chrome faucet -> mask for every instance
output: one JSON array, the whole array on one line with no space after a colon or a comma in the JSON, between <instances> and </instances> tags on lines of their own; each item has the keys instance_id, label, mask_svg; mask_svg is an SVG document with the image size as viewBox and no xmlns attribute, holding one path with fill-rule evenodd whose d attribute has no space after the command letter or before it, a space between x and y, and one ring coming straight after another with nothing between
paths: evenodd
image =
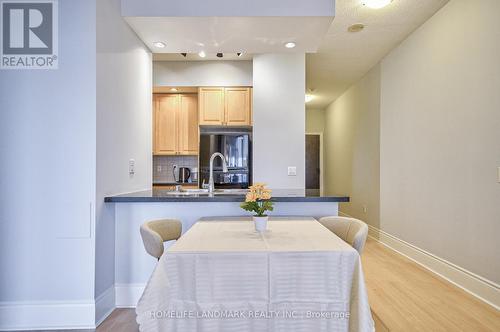
<instances>
[{"instance_id":1,"label":"chrome faucet","mask_svg":"<svg viewBox=\"0 0 500 332\"><path fill-rule=\"evenodd\" d=\"M210 157L210 161L209 166L210 164L209 173L209 180L208 191L209 193L213 193L215 188L214 187L213 168L213 164L214 160L216 157L220 157L222 161L223 168L223 172L226 173L228 172L226 161L224 155L218 152L216 152Z\"/></svg>"}]
</instances>

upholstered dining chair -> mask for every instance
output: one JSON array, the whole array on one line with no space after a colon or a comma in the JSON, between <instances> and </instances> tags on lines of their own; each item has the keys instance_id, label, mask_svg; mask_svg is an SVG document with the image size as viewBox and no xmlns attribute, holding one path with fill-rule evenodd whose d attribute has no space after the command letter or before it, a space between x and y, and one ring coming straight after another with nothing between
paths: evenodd
<instances>
[{"instance_id":1,"label":"upholstered dining chair","mask_svg":"<svg viewBox=\"0 0 500 332\"><path fill-rule=\"evenodd\" d=\"M172 240L176 240L180 238L182 230L182 224L179 220L173 219L164 219L160 220L148 221L141 225L140 230L141 236L146 252L159 260L164 251L164 247L163 242Z\"/></svg>"},{"instance_id":2,"label":"upholstered dining chair","mask_svg":"<svg viewBox=\"0 0 500 332\"><path fill-rule=\"evenodd\" d=\"M366 240L368 232L368 227L365 223L360 220L352 218L343 217L335 216L329 217L323 217L319 219L320 223L332 232L334 233L357 250L361 256Z\"/></svg>"}]
</instances>

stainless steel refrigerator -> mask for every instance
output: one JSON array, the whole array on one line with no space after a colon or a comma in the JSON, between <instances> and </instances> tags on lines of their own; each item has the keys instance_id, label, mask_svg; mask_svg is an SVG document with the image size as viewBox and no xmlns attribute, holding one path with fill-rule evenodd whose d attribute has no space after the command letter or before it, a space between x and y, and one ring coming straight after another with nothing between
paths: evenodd
<instances>
[{"instance_id":1,"label":"stainless steel refrigerator","mask_svg":"<svg viewBox=\"0 0 500 332\"><path fill-rule=\"evenodd\" d=\"M199 163L200 168L199 177L199 184L201 188L203 183L208 184L209 178L209 161L212 154L216 152L220 152L224 155L228 169L227 173L222 173L222 162L219 157L214 160L214 178L215 188L248 188L252 183L252 138L251 129L241 128L221 128L217 129L207 128L201 128L200 136Z\"/></svg>"}]
</instances>

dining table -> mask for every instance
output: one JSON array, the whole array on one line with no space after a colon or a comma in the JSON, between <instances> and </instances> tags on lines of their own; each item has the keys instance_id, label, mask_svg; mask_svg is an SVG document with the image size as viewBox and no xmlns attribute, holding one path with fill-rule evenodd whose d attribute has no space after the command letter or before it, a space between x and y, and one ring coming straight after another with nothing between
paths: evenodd
<instances>
[{"instance_id":1,"label":"dining table","mask_svg":"<svg viewBox=\"0 0 500 332\"><path fill-rule=\"evenodd\" d=\"M267 331L273 332L298 331L302 332L337 331L374 331L374 323L371 315L360 256L356 250L322 225L313 217L270 217L266 232L256 232L251 217L201 218L172 245L166 250L158 262L136 307L137 320L140 331L224 332Z\"/></svg>"}]
</instances>

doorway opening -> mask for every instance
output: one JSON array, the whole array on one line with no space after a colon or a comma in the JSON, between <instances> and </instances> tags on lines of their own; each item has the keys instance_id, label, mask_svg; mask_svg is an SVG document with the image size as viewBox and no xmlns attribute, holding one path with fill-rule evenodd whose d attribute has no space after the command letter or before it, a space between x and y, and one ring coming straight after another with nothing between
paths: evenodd
<instances>
[{"instance_id":1,"label":"doorway opening","mask_svg":"<svg viewBox=\"0 0 500 332\"><path fill-rule=\"evenodd\" d=\"M306 195L323 195L323 157L322 150L323 140L322 133L306 133L305 138L305 162L306 172L305 176L306 182Z\"/></svg>"}]
</instances>

